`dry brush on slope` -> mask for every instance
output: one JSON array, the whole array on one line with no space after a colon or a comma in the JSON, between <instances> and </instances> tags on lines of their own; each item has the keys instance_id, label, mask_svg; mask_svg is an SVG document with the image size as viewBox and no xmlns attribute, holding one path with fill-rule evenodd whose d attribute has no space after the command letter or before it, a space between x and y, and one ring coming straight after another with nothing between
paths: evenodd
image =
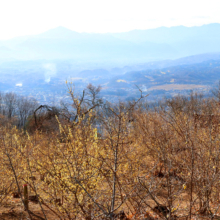
<instances>
[{"instance_id":1,"label":"dry brush on slope","mask_svg":"<svg viewBox=\"0 0 220 220\"><path fill-rule=\"evenodd\" d=\"M45 210L49 210L54 215L54 219L170 219L191 219L203 217L209 219L215 219L219 214L219 194L220 190L219 153L220 142L219 127L219 104L215 100L207 99L194 95L189 98L179 97L165 102L155 108L148 108L145 102L121 103L114 105L106 103L98 113L94 108L89 107L89 111L84 110L85 115L78 109L80 113L75 121L62 121L57 117L57 125L59 129L48 133L37 130L31 134L14 128L5 126L1 127L0 151L1 163L1 203L7 202L7 198L15 191L21 198L22 192L22 185L28 184L31 196L30 200L39 204L39 208L42 212L42 218L49 219ZM29 215L32 217L31 206ZM80 103L74 98L75 103ZM60 136L64 137L61 142Z\"/></svg>"}]
</instances>

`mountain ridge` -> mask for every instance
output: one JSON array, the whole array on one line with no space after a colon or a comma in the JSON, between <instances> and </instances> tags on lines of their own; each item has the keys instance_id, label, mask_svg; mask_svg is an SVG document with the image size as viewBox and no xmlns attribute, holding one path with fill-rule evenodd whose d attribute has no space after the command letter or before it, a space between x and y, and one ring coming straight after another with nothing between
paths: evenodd
<instances>
[{"instance_id":1,"label":"mountain ridge","mask_svg":"<svg viewBox=\"0 0 220 220\"><path fill-rule=\"evenodd\" d=\"M12 59L25 60L29 60L44 59L48 60L53 59L73 59L80 62L87 61L102 63L112 62L116 62L124 64L128 64L131 62L136 63L167 59L176 59L186 56L190 56L198 54L220 52L220 24L215 23L206 25L193 27L178 26L172 27L162 27L154 29L142 30L137 30L121 33L109 33L105 34L89 33L80 33L61 26L47 31L37 35L20 37L5 41L0 41L0 47L6 47L10 49L10 51L5 52L5 57L11 57ZM0 58L0 59L4 59L4 52L2 52Z\"/></svg>"}]
</instances>

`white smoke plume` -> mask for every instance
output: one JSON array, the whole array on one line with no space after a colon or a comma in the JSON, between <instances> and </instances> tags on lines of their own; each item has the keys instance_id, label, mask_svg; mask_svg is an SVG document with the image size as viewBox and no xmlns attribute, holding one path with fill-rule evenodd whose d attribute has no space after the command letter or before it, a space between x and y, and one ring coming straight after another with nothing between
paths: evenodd
<instances>
[{"instance_id":1,"label":"white smoke plume","mask_svg":"<svg viewBox=\"0 0 220 220\"><path fill-rule=\"evenodd\" d=\"M51 79L51 77L57 76L56 75L57 71L56 64L50 63L46 63L48 64L44 64L43 67L45 70L45 75L44 73L45 77L45 82L49 83Z\"/></svg>"}]
</instances>

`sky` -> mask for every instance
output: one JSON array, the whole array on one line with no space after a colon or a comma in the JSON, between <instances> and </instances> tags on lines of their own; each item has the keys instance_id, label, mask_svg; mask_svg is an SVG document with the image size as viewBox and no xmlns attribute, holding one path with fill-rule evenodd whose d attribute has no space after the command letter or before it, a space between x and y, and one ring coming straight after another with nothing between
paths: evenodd
<instances>
[{"instance_id":1,"label":"sky","mask_svg":"<svg viewBox=\"0 0 220 220\"><path fill-rule=\"evenodd\" d=\"M220 23L220 15L219 11L220 5L220 0L0 0L0 40L13 38L13 37L38 34L58 26L62 26L78 32L98 33L117 32L124 32L136 29L149 29L164 26L168 27L181 25L188 26L198 26L211 23Z\"/></svg>"}]
</instances>

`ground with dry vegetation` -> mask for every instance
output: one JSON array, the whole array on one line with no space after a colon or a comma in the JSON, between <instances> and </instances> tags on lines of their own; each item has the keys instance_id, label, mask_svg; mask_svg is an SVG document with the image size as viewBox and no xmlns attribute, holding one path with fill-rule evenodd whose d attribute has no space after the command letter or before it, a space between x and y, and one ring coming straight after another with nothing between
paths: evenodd
<instances>
[{"instance_id":1,"label":"ground with dry vegetation","mask_svg":"<svg viewBox=\"0 0 220 220\"><path fill-rule=\"evenodd\" d=\"M30 120L26 130L19 129L4 120L0 128L0 167L0 200L1 210L0 219L86 219L179 219L220 219L220 204L219 200L220 184L220 135L219 131L220 119L220 112L219 99L206 99L196 94L186 98L180 96L169 100L165 100L155 106L149 106L143 96L136 102L112 104L108 103L95 102L89 105L82 98L78 99L70 92L73 102L74 115L70 111L52 115L50 110L36 115ZM29 196L29 205L25 205L26 198L23 193L23 184L28 184Z\"/></svg>"}]
</instances>

